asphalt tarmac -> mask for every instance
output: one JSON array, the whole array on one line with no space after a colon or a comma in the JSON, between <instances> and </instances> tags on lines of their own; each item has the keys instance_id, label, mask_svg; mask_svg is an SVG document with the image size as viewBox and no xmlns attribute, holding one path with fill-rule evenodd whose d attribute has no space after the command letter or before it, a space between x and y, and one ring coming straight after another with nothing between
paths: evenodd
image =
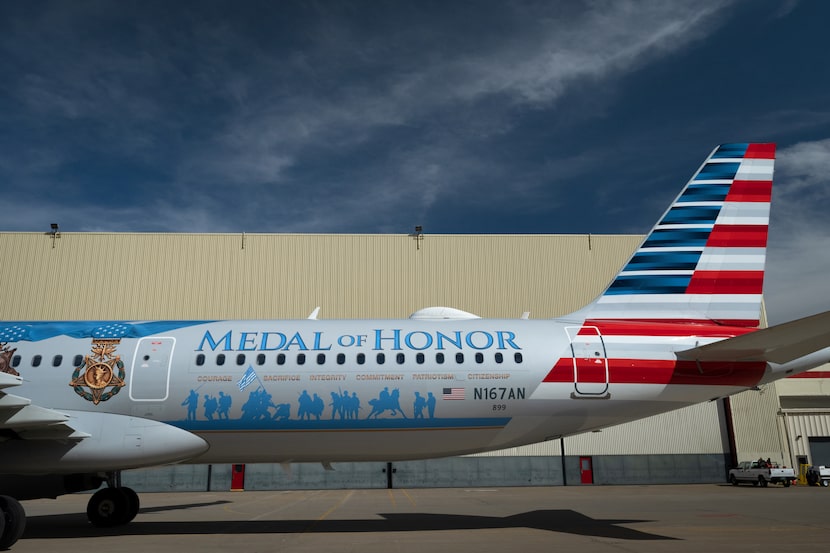
<instances>
[{"instance_id":1,"label":"asphalt tarmac","mask_svg":"<svg viewBox=\"0 0 830 553\"><path fill-rule=\"evenodd\" d=\"M25 534L12 550L18 553L52 551L67 553L98 551L174 553L193 552L353 552L357 553L504 552L566 551L593 552L741 552L772 551L825 552L830 550L830 488L709 485L663 486L597 486L506 488L213 492L197 493L142 493L140 513L131 524L113 529L97 529L87 522L85 512L88 495L69 495L58 499L23 502L28 518Z\"/></svg>"}]
</instances>

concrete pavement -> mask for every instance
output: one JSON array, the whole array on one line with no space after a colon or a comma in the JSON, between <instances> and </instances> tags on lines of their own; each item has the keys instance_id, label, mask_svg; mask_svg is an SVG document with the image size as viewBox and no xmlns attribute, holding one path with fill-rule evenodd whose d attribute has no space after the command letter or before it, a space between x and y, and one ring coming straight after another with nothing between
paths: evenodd
<instances>
[{"instance_id":1,"label":"concrete pavement","mask_svg":"<svg viewBox=\"0 0 830 553\"><path fill-rule=\"evenodd\" d=\"M19 552L55 550L64 553L104 551L163 553L245 551L388 553L392 551L422 553L450 548L455 552L527 552L552 550L589 552L732 552L773 551L826 552L830 541L829 488L733 487L726 485L666 486L640 486L283 491L179 493L143 493L140 513L130 525L112 529L96 529L85 520L86 494L23 503L29 517L26 532L12 550Z\"/></svg>"}]
</instances>

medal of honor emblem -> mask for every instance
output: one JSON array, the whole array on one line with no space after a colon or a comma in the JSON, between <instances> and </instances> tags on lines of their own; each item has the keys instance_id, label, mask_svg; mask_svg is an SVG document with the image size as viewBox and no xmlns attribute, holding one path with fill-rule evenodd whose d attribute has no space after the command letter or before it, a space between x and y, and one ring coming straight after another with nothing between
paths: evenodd
<instances>
[{"instance_id":1,"label":"medal of honor emblem","mask_svg":"<svg viewBox=\"0 0 830 553\"><path fill-rule=\"evenodd\" d=\"M91 355L86 355L81 365L75 368L70 385L78 395L95 404L108 400L119 392L125 384L125 377L124 362L114 353L121 339L94 339L92 343Z\"/></svg>"}]
</instances>

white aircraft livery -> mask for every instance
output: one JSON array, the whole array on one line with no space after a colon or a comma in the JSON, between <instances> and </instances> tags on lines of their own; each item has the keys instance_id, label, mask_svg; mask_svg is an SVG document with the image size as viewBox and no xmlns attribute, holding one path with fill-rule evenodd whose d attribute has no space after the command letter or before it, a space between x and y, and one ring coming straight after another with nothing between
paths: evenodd
<instances>
[{"instance_id":1,"label":"white aircraft livery","mask_svg":"<svg viewBox=\"0 0 830 553\"><path fill-rule=\"evenodd\" d=\"M452 308L426 308L403 320L308 320L0 322L0 469L1 549L11 546L22 534L26 515L18 501L104 487L91 496L87 512L92 523L99 526L127 524L140 508L137 493L119 484L122 470L176 463L212 463L388 461L467 454L516 446L598 429L726 396L830 362L830 312L759 330L775 145L740 143L716 147L608 287L596 300L575 313L553 320L489 320Z\"/></svg>"}]
</instances>

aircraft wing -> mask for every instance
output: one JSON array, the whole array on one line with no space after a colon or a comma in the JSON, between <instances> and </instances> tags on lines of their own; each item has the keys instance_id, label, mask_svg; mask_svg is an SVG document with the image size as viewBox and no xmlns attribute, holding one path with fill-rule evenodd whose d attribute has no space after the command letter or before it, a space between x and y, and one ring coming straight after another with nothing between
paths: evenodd
<instances>
[{"instance_id":1,"label":"aircraft wing","mask_svg":"<svg viewBox=\"0 0 830 553\"><path fill-rule=\"evenodd\" d=\"M675 353L679 359L703 361L765 361L780 364L786 363L823 349L830 346L830 311L822 313L713 343Z\"/></svg>"},{"instance_id":2,"label":"aircraft wing","mask_svg":"<svg viewBox=\"0 0 830 553\"><path fill-rule=\"evenodd\" d=\"M69 415L54 410L34 405L26 398L10 394L6 390L22 384L22 378L6 373L0 372L0 430L11 430L24 439L53 440L79 440L90 436L86 433L77 431L69 425Z\"/></svg>"}]
</instances>

